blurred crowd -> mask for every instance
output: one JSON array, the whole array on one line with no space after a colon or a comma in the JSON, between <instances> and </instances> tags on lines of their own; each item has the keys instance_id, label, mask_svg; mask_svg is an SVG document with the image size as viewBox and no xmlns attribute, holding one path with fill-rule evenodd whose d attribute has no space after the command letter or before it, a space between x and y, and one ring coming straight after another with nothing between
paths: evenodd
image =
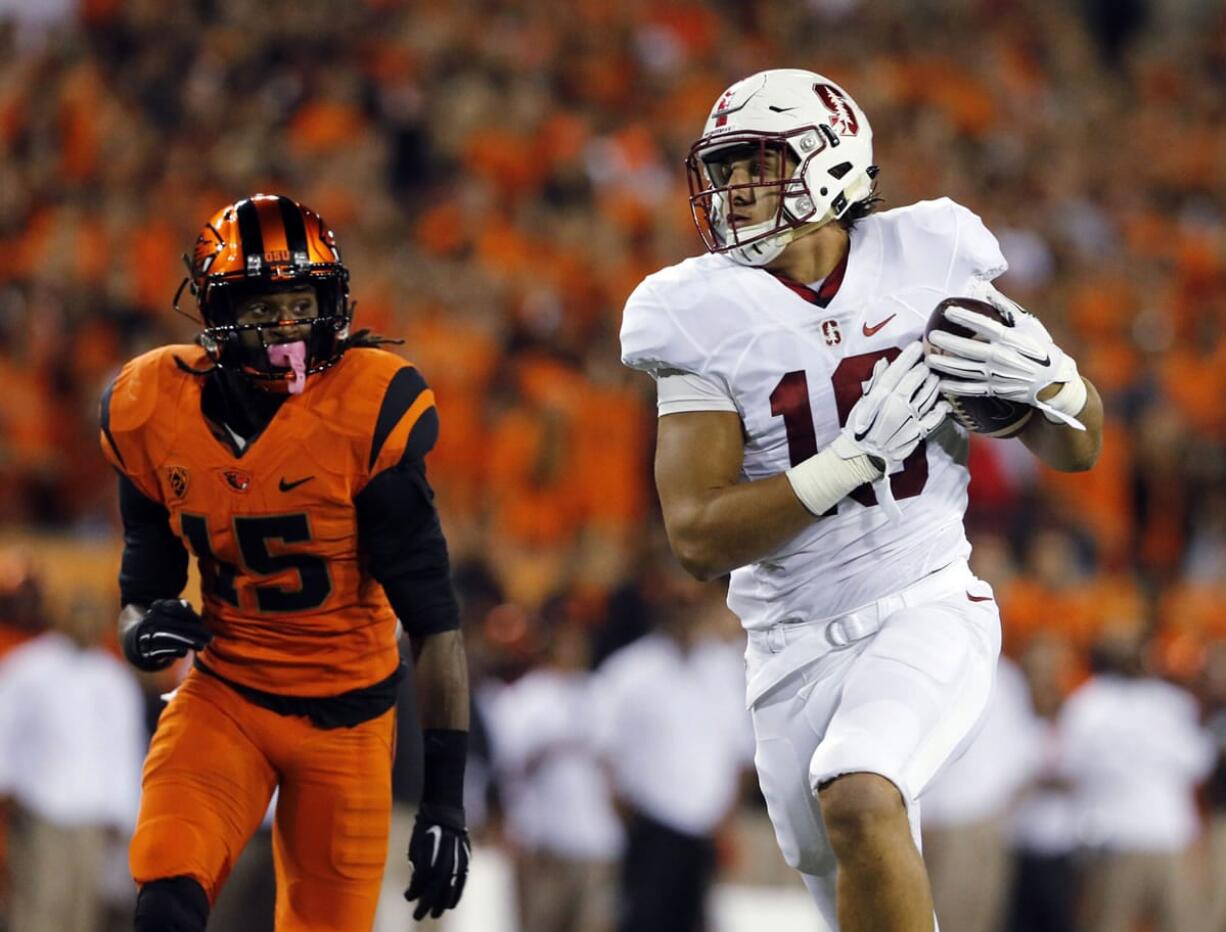
<instances>
[{"instance_id":1,"label":"blurred crowd","mask_svg":"<svg viewBox=\"0 0 1226 932\"><path fill-rule=\"evenodd\" d=\"M437 392L443 434L429 464L463 591L477 682L508 685L540 665L561 604L599 662L646 630L665 563L650 483L654 411L651 381L619 367L616 339L622 301L642 276L701 248L690 221L682 159L719 92L734 79L764 67L807 66L842 82L871 118L884 208L947 194L981 214L1011 262L1001 288L1040 316L1105 397L1105 452L1092 474L1065 476L1039 468L1015 441L973 442L970 525L977 573L993 583L1004 614L1006 652L1024 670L1027 697L1042 722L1058 723L1066 697L1092 683L1103 643L1136 643L1139 675L1182 689L1226 741L1226 286L1226 10L1215 0L806 0L786 4L732 0L333 1L325 0L0 0L0 528L93 540L117 535L114 483L97 450L97 398L121 361L159 343L190 341L198 325L171 309L187 251L204 219L220 206L255 191L286 193L314 207L334 226L352 274L358 324L397 338ZM1226 804L1223 777L1199 773L1201 823ZM0 641L22 641L10 623Z\"/></svg>"}]
</instances>

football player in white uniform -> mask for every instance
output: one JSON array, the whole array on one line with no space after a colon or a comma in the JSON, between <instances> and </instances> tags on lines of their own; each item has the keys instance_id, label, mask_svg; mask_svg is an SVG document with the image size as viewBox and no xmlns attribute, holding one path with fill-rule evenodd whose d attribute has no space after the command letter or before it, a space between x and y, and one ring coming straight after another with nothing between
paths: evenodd
<instances>
[{"instance_id":1,"label":"football player in white uniform","mask_svg":"<svg viewBox=\"0 0 1226 932\"><path fill-rule=\"evenodd\" d=\"M1047 465L1069 471L1090 468L1101 444L1102 402L1039 322L989 285L1007 266L996 240L974 213L945 198L876 214L870 125L857 103L837 84L813 72L775 69L745 78L721 95L687 161L694 217L709 252L648 276L627 301L621 333L623 362L653 374L658 387L657 487L672 548L689 571L703 579L731 572L729 603L747 630L747 700L754 718L760 780L780 846L813 895L826 930L933 930L932 899L918 847L918 799L933 776L969 742L988 697L1000 643L999 618L989 585L971 575L962 518L966 503L966 432L949 417L945 394L1002 397L1038 408L1018 436ZM979 332L977 340L936 333L927 359L920 339L931 310L944 298L969 294L1010 309L1011 327L981 319L958 321Z\"/></svg>"}]
</instances>

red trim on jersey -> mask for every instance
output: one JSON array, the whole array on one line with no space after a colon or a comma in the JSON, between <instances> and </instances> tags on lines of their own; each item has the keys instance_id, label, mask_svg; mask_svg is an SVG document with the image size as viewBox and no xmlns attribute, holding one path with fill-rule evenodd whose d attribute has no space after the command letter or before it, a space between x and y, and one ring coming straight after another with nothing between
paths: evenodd
<instances>
[{"instance_id":1,"label":"red trim on jersey","mask_svg":"<svg viewBox=\"0 0 1226 932\"><path fill-rule=\"evenodd\" d=\"M847 268L849 253L848 249L835 267L828 275L817 290L776 273L771 272L779 282L787 287L807 302L823 308L827 307L837 294L843 282Z\"/></svg>"}]
</instances>

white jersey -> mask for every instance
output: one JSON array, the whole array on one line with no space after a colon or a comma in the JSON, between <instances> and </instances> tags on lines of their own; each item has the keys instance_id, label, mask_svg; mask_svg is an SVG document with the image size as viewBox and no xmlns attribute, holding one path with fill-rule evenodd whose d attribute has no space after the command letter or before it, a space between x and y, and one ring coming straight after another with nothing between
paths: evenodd
<instances>
[{"instance_id":1,"label":"white jersey","mask_svg":"<svg viewBox=\"0 0 1226 932\"><path fill-rule=\"evenodd\" d=\"M845 269L836 269L818 291L781 280L766 270L743 266L717 254L692 258L647 277L627 300L621 331L622 362L658 376L672 372L692 373L725 388L742 421L746 438L742 478L752 481L780 474L833 442L878 358L891 358L922 333L931 311L943 298L964 293L975 279L993 280L1008 267L996 240L974 213L945 198L868 216L853 229ZM916 450L890 482L903 517L892 522L865 485L776 551L732 573L728 601L747 629L834 617L892 593L970 552L962 524L966 503L966 433L950 419Z\"/></svg>"}]
</instances>

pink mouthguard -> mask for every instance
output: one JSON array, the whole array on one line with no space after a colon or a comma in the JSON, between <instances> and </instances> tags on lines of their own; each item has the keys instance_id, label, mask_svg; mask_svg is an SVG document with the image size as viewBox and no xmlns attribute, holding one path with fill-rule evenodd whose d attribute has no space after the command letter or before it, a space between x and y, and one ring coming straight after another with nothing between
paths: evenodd
<instances>
[{"instance_id":1,"label":"pink mouthguard","mask_svg":"<svg viewBox=\"0 0 1226 932\"><path fill-rule=\"evenodd\" d=\"M292 394L299 394L304 391L306 370L305 362L306 352L306 345L304 341L295 341L287 343L274 344L267 347L267 353L269 361L273 366L284 367L292 369L292 376L288 384L288 391Z\"/></svg>"}]
</instances>

